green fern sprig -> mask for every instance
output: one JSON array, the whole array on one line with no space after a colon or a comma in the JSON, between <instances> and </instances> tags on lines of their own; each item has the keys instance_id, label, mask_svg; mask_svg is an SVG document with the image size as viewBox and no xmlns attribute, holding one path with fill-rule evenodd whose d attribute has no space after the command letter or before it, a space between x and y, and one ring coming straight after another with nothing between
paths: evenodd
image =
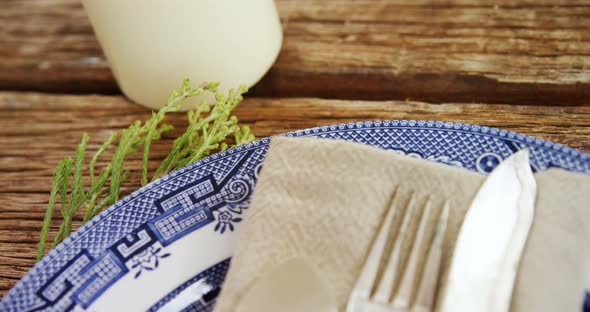
<instances>
[{"instance_id":1,"label":"green fern sprig","mask_svg":"<svg viewBox=\"0 0 590 312\"><path fill-rule=\"evenodd\" d=\"M144 123L136 121L118 134L114 133L103 143L90 160L87 171L84 167L89 139L88 134L84 133L76 151L75 159L68 157L59 162L55 171L49 200L45 215L38 246L37 260L41 259L45 253L55 208L59 197L62 221L52 244L52 248L71 234L74 217L81 210L85 211L82 222L86 222L106 208L118 201L121 196L121 188L133 171L125 165L127 159L138 152L139 146L143 147L142 151L141 182L146 185L148 178L148 168L149 154L152 142L159 140L163 133L170 131L172 127L168 125L161 125L167 114L177 112L185 100L209 92L215 95L216 103L210 108L206 102L199 105L192 111L188 112L188 125L186 131L175 140L169 153L154 174L152 180L200 159L215 151L227 149L228 144L224 142L229 136L233 136L234 146L253 141L255 138L248 127L238 125L237 117L230 115L243 98L242 95L247 91L245 87L230 91L227 97L218 92L219 83L209 83L196 87L192 86L190 80L185 79L179 89L172 92L166 105L156 112ZM116 147L110 161L96 178L94 167L103 154L116 142ZM83 176L86 170L90 178L88 188L83 184Z\"/></svg>"}]
</instances>

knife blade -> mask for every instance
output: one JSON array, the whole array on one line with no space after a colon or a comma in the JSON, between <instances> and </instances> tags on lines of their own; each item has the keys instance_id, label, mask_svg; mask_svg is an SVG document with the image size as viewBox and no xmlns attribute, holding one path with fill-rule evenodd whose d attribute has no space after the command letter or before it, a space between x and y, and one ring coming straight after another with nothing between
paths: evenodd
<instances>
[{"instance_id":1,"label":"knife blade","mask_svg":"<svg viewBox=\"0 0 590 312\"><path fill-rule=\"evenodd\" d=\"M439 311L447 312L478 311L508 311L519 261L524 248L534 215L534 207L536 192L536 183L530 165L528 151L524 150L516 153L499 164L483 183L473 200L461 227L450 266L446 288Z\"/></svg>"}]
</instances>

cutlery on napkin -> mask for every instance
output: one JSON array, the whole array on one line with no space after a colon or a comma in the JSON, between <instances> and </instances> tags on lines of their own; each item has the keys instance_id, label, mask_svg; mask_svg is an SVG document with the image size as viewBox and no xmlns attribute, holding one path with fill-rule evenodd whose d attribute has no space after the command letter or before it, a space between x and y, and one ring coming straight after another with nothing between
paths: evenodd
<instances>
[{"instance_id":1,"label":"cutlery on napkin","mask_svg":"<svg viewBox=\"0 0 590 312\"><path fill-rule=\"evenodd\" d=\"M444 289L452 250L463 218L478 189L485 177L466 170L419 159L401 156L391 152L355 143L307 138L274 138L272 143L245 219L241 226L237 249L217 304L216 311L235 311L250 289L255 288L265 274L291 259L301 258L314 267L330 290L338 310L343 310L350 292L361 269L394 190L398 190L402 200L408 200L413 191L422 202L432 193L452 201L442 260L441 293ZM590 237L590 212L587 208L590 186L590 177L553 169L536 175L538 190L535 221L523 254L515 285L511 306L513 311L552 311L566 307L580 309L590 269L587 241ZM433 206L440 211L443 203L433 201ZM428 231L432 231L435 220L431 220ZM408 254L407 245L403 254ZM416 223L410 228L415 231Z\"/></svg>"},{"instance_id":2,"label":"cutlery on napkin","mask_svg":"<svg viewBox=\"0 0 590 312\"><path fill-rule=\"evenodd\" d=\"M331 289L339 310L343 309L364 262L394 192L398 189L400 203L405 205L414 191L418 201L417 205L422 207L431 192L441 195L433 203L433 215L439 215L445 198L450 198L457 202L449 213L448 235L444 245L451 244L456 233L450 233L452 228L456 232L460 223L459 216L463 215L484 177L476 173L433 162L401 156L393 152L355 143L308 138L294 139L278 137L273 139L243 223L237 229L239 237L236 250L216 307L217 311L233 311L246 290L250 287L267 271L287 260L301 257L315 266ZM429 230L433 229L435 219L431 221ZM408 248L404 246L405 254Z\"/></svg>"},{"instance_id":3,"label":"cutlery on napkin","mask_svg":"<svg viewBox=\"0 0 590 312\"><path fill-rule=\"evenodd\" d=\"M486 311L495 312L508 311L515 278L522 252L524 248L534 216L534 203L536 192L536 185L530 165L528 151L524 150L516 153L499 164L486 179L476 195L467 212L460 230L449 271L446 292L442 298L439 310L445 312L457 312Z\"/></svg>"}]
</instances>

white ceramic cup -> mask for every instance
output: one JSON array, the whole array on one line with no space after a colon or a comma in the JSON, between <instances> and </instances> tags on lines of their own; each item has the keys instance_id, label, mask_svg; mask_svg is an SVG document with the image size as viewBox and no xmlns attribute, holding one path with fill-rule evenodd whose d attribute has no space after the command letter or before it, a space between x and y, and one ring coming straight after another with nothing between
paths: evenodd
<instances>
[{"instance_id":1,"label":"white ceramic cup","mask_svg":"<svg viewBox=\"0 0 590 312\"><path fill-rule=\"evenodd\" d=\"M117 81L124 94L137 103L156 109L163 106L172 90L178 88L184 78L189 78L195 83L217 81L221 82L221 91L244 84L251 87L267 72L279 53L282 41L280 20L273 0L82 0L96 34Z\"/></svg>"}]
</instances>

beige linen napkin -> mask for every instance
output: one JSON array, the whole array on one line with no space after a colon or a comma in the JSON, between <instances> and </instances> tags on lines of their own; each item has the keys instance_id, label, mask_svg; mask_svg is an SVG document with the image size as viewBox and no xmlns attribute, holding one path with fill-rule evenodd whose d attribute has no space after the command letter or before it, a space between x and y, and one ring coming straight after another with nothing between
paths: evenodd
<instances>
[{"instance_id":1,"label":"beige linen napkin","mask_svg":"<svg viewBox=\"0 0 590 312\"><path fill-rule=\"evenodd\" d=\"M559 169L552 169L534 175L538 184L534 220L522 258L513 295L512 311L581 311L585 292L590 286L590 176L574 173Z\"/></svg>"},{"instance_id":2,"label":"beige linen napkin","mask_svg":"<svg viewBox=\"0 0 590 312\"><path fill-rule=\"evenodd\" d=\"M436 209L440 209L445 199L451 201L448 231L445 239L442 281L444 281L450 258L462 219L484 177L466 170L419 159L401 156L391 152L355 143L309 138L274 138L244 222L239 230L238 246L216 307L216 311L234 311L239 308L244 296L271 271L287 262L298 259L311 264L328 286L332 297L340 310L344 310L348 296L362 267L383 215L393 196L404 203L413 195L420 206L430 197ZM590 210L586 209L590 184L588 177L551 169L537 176L538 183L537 214L525 252L516 286L513 307L515 311L554 311L556 307L580 307L589 268L587 241L590 237Z\"/></svg>"}]
</instances>

